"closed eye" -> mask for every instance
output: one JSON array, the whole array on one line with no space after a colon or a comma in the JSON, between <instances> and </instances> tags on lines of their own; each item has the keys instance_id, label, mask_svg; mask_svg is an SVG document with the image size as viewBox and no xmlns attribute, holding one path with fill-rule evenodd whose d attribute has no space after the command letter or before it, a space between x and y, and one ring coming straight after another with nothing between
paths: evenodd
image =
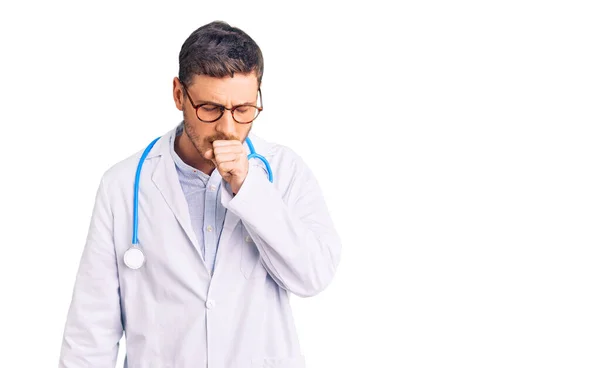
<instances>
[{"instance_id":1,"label":"closed eye","mask_svg":"<svg viewBox=\"0 0 600 368\"><path fill-rule=\"evenodd\" d=\"M208 112L212 112L220 109L220 107L215 105L211 105L205 104L207 105L201 105L201 107L204 111Z\"/></svg>"}]
</instances>

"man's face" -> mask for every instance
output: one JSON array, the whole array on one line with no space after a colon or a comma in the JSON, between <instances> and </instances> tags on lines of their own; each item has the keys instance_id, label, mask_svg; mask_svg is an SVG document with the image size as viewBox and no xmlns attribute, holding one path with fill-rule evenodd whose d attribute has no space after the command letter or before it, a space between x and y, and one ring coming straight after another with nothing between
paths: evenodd
<instances>
[{"instance_id":1,"label":"man's face","mask_svg":"<svg viewBox=\"0 0 600 368\"><path fill-rule=\"evenodd\" d=\"M212 148L212 142L216 140L236 140L243 142L251 129L252 123L246 124L237 123L232 116L231 111L225 110L222 116L217 121L210 123L200 121L196 115L196 111L192 105L209 102L231 108L237 105L248 104L257 105L258 89L258 81L255 73L247 74L236 74L232 77L217 78L201 75L195 75L191 83L185 85L188 95L186 95L184 88L178 78L174 78L174 97L177 108L183 111L185 132L197 150L202 156L207 150Z\"/></svg>"}]
</instances>

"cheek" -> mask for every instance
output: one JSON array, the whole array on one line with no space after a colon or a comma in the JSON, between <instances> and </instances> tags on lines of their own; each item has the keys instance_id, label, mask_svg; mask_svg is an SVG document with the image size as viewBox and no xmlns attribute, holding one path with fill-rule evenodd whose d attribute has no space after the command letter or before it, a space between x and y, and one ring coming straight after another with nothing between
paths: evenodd
<instances>
[{"instance_id":1,"label":"cheek","mask_svg":"<svg viewBox=\"0 0 600 368\"><path fill-rule=\"evenodd\" d=\"M192 116L191 120L186 118L186 123L189 127L189 128L194 134L197 139L203 139L214 134L214 126L210 124L207 124L197 120L196 116Z\"/></svg>"},{"instance_id":2,"label":"cheek","mask_svg":"<svg viewBox=\"0 0 600 368\"><path fill-rule=\"evenodd\" d=\"M249 126L241 125L243 124L238 124L237 128L236 126L236 131L237 135L240 139L243 138L244 138L248 135L250 128Z\"/></svg>"},{"instance_id":3,"label":"cheek","mask_svg":"<svg viewBox=\"0 0 600 368\"><path fill-rule=\"evenodd\" d=\"M189 111L191 110L184 105L183 112L184 119L185 121L192 122L197 119L195 115L195 111L193 110Z\"/></svg>"},{"instance_id":4,"label":"cheek","mask_svg":"<svg viewBox=\"0 0 600 368\"><path fill-rule=\"evenodd\" d=\"M195 123L190 123L186 121L186 128L187 134L197 149L203 153L212 145L208 143L207 138L214 134L212 127L207 124L201 122Z\"/></svg>"}]
</instances>

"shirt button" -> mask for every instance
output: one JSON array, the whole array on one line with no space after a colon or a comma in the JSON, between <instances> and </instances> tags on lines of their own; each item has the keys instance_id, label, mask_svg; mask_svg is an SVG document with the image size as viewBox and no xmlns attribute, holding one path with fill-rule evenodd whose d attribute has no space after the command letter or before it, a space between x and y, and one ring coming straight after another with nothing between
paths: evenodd
<instances>
[{"instance_id":1,"label":"shirt button","mask_svg":"<svg viewBox=\"0 0 600 368\"><path fill-rule=\"evenodd\" d=\"M206 301L205 305L207 309L212 309L215 305L215 301L211 299L210 299Z\"/></svg>"},{"instance_id":2,"label":"shirt button","mask_svg":"<svg viewBox=\"0 0 600 368\"><path fill-rule=\"evenodd\" d=\"M211 225L208 225L207 227L207 231L211 232L213 229Z\"/></svg>"},{"instance_id":3,"label":"shirt button","mask_svg":"<svg viewBox=\"0 0 600 368\"><path fill-rule=\"evenodd\" d=\"M248 234L245 238L246 243L247 242L251 242L252 240L252 239Z\"/></svg>"},{"instance_id":4,"label":"shirt button","mask_svg":"<svg viewBox=\"0 0 600 368\"><path fill-rule=\"evenodd\" d=\"M209 189L211 190L209 191L215 191L216 190L216 186L214 185L210 185Z\"/></svg>"}]
</instances>

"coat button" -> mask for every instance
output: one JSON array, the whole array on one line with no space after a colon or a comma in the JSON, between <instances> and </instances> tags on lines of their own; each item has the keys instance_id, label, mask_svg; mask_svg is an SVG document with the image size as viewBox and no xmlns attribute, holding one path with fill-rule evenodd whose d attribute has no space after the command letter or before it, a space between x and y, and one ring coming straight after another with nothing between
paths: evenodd
<instances>
[{"instance_id":1,"label":"coat button","mask_svg":"<svg viewBox=\"0 0 600 368\"><path fill-rule=\"evenodd\" d=\"M246 243L247 242L251 242L252 240L252 239L248 234L245 238Z\"/></svg>"},{"instance_id":2,"label":"coat button","mask_svg":"<svg viewBox=\"0 0 600 368\"><path fill-rule=\"evenodd\" d=\"M212 309L215 305L215 301L211 299L210 299L206 301L205 305L207 309Z\"/></svg>"}]
</instances>

